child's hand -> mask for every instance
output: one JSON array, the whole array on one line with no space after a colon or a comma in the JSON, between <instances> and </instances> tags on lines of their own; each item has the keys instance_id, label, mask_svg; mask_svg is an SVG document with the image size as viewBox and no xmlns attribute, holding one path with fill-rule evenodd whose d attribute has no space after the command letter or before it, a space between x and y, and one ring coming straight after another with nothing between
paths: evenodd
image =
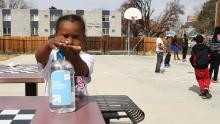
<instances>
[{"instance_id":1,"label":"child's hand","mask_svg":"<svg viewBox=\"0 0 220 124\"><path fill-rule=\"evenodd\" d=\"M48 45L50 49L58 49L58 47L62 47L67 45L66 44L65 41L66 43L65 38L60 37L56 37L54 38L53 38L47 41L47 45Z\"/></svg>"},{"instance_id":2,"label":"child's hand","mask_svg":"<svg viewBox=\"0 0 220 124\"><path fill-rule=\"evenodd\" d=\"M81 45L80 41L75 39L71 41L67 39L66 41L65 39L65 42L61 44L60 48L63 50L64 54L67 59L71 57L78 56L81 50Z\"/></svg>"}]
</instances>

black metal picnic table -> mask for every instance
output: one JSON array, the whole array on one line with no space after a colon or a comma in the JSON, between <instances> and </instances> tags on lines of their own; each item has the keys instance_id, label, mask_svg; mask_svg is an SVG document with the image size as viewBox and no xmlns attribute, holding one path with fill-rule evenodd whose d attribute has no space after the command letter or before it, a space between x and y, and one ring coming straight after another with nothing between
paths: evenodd
<instances>
[{"instance_id":1,"label":"black metal picnic table","mask_svg":"<svg viewBox=\"0 0 220 124\"><path fill-rule=\"evenodd\" d=\"M96 100L97 104L98 104L104 118L106 123L109 124L110 124L110 120L113 119L128 118L133 122L131 123L136 124L144 120L145 116L144 112L127 96L125 95L96 95L98 96L94 96ZM119 112L123 112L126 114L119 114Z\"/></svg>"}]
</instances>

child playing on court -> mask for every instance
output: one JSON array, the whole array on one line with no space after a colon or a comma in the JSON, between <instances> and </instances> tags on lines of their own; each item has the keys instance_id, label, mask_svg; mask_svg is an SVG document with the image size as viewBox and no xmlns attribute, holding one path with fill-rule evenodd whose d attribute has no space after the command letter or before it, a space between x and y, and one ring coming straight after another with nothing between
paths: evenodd
<instances>
[{"instance_id":1,"label":"child playing on court","mask_svg":"<svg viewBox=\"0 0 220 124\"><path fill-rule=\"evenodd\" d=\"M209 93L210 81L210 76L208 67L209 63L209 57L210 59L209 52L210 52L208 46L207 46L203 43L204 39L202 35L197 35L196 38L196 45L193 46L192 51L190 59L191 65L193 66L195 71L195 75L199 85L202 98L208 98L208 99L212 97L213 96Z\"/></svg>"},{"instance_id":2,"label":"child playing on court","mask_svg":"<svg viewBox=\"0 0 220 124\"><path fill-rule=\"evenodd\" d=\"M171 52L170 54L171 50L171 46L170 41L171 43L171 38L172 37L168 36L166 38L166 44L165 42L166 50L166 55L165 59L164 66L168 68L169 66L170 68L170 62Z\"/></svg>"},{"instance_id":3,"label":"child playing on court","mask_svg":"<svg viewBox=\"0 0 220 124\"><path fill-rule=\"evenodd\" d=\"M176 60L180 60L179 55L178 56L179 49L177 43L177 35L175 35L173 39L173 44L174 58L174 62L176 62Z\"/></svg>"},{"instance_id":4,"label":"child playing on court","mask_svg":"<svg viewBox=\"0 0 220 124\"><path fill-rule=\"evenodd\" d=\"M83 52L82 51L82 43L86 36L85 33L86 29L85 28L85 24L83 20L80 16L74 15L67 15L61 17L57 20L56 27L56 33L54 37L54 38L49 39L44 46L38 49L35 54L36 59L42 69L42 71L44 78L46 82L46 92L47 94L48 82L48 77L50 74L50 68L49 66L58 50L59 48L63 51L65 58L65 59L71 63L75 72L75 76L79 76L83 77L83 78L86 83L90 82L91 78L90 76L93 70L94 60L92 56Z\"/></svg>"}]
</instances>

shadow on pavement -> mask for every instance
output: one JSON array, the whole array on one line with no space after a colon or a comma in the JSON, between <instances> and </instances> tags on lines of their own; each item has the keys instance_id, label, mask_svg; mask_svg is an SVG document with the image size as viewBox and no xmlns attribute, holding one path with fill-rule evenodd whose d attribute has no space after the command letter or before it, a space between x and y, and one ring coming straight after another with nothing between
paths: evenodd
<instances>
[{"instance_id":1,"label":"shadow on pavement","mask_svg":"<svg viewBox=\"0 0 220 124\"><path fill-rule=\"evenodd\" d=\"M200 94L200 89L197 85L193 85L193 86L189 88L189 90L195 93Z\"/></svg>"}]
</instances>

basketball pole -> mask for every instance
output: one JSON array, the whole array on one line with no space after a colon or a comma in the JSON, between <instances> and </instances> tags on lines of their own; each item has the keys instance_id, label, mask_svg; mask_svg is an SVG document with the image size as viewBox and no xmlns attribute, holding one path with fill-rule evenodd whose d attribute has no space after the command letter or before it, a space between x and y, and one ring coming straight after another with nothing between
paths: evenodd
<instances>
[{"instance_id":1,"label":"basketball pole","mask_svg":"<svg viewBox=\"0 0 220 124\"><path fill-rule=\"evenodd\" d=\"M215 27L220 27L220 0L218 0L218 2L216 4L216 9L215 22Z\"/></svg>"},{"instance_id":2,"label":"basketball pole","mask_svg":"<svg viewBox=\"0 0 220 124\"><path fill-rule=\"evenodd\" d=\"M131 40L130 39L131 35L130 31L131 33L131 21L134 21L142 18L142 15L139 9L131 7L132 8L128 8L124 13L124 18L128 20L128 28L127 37L128 35L127 43L127 47L128 55L130 55Z\"/></svg>"},{"instance_id":3,"label":"basketball pole","mask_svg":"<svg viewBox=\"0 0 220 124\"><path fill-rule=\"evenodd\" d=\"M128 51L128 55L130 55L130 20L128 20L128 40L126 41L128 41L127 45Z\"/></svg>"}]
</instances>

